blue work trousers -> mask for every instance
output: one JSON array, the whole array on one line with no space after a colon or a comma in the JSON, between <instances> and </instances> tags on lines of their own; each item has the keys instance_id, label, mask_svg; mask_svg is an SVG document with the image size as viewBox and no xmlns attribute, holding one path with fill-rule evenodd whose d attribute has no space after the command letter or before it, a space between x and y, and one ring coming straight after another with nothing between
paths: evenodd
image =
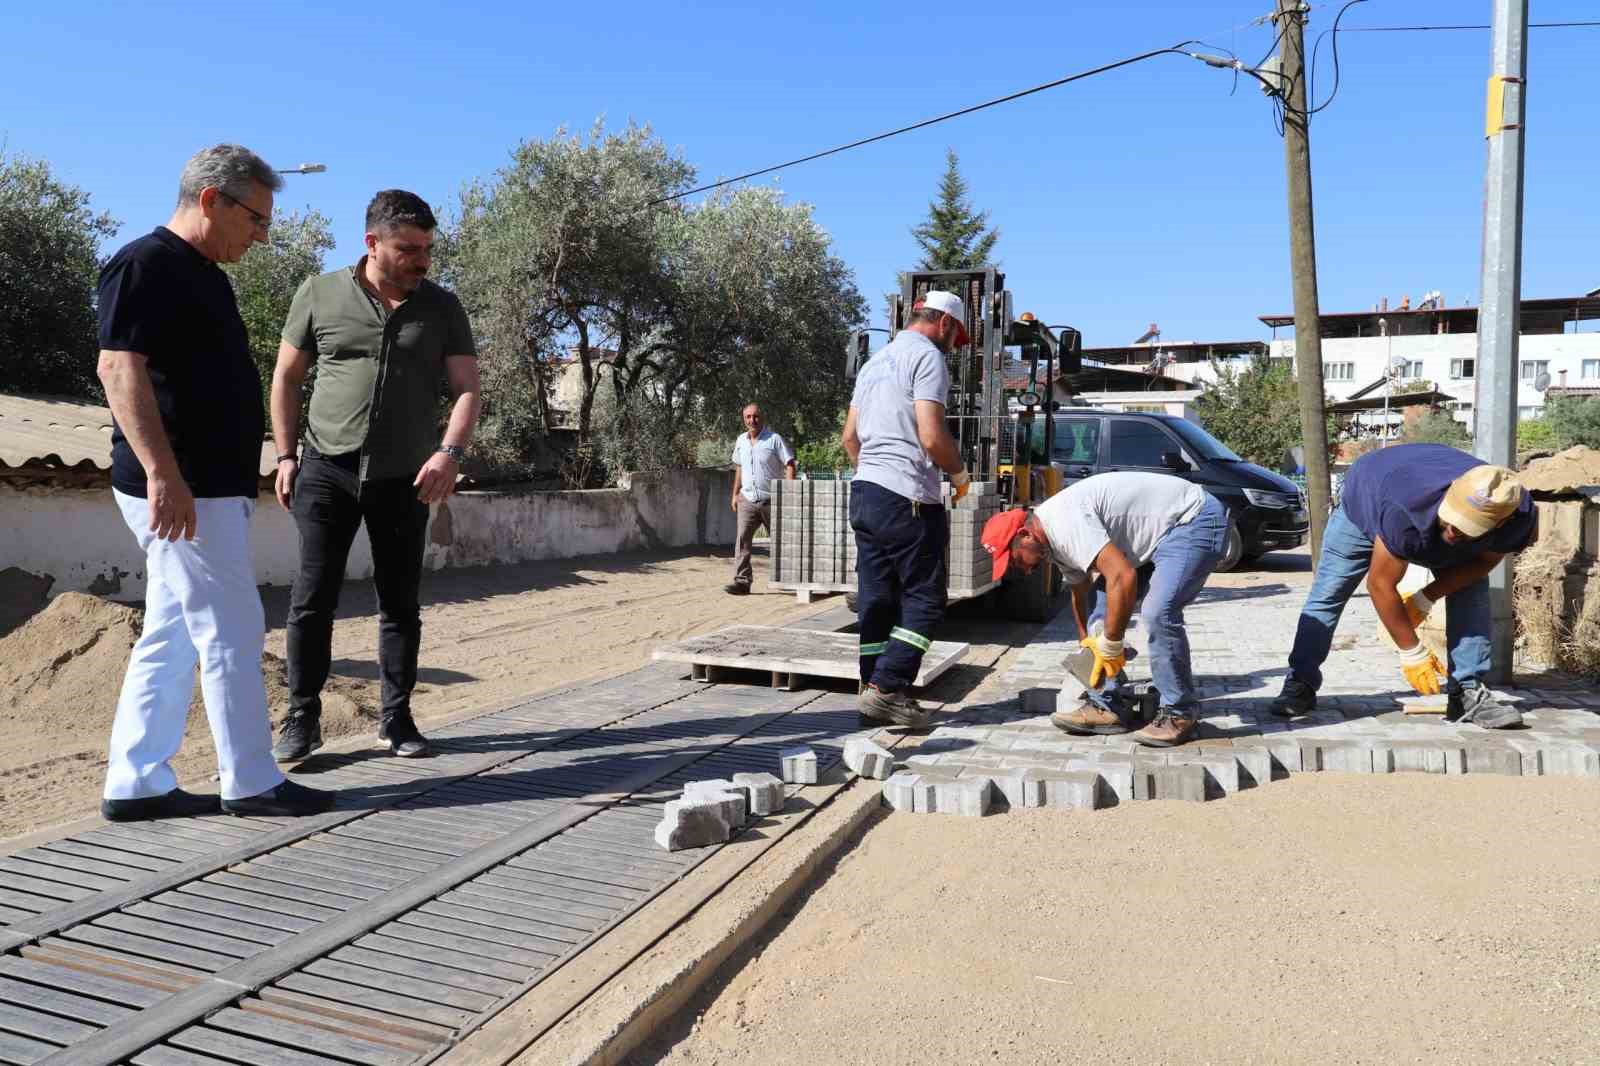
<instances>
[{"instance_id":1,"label":"blue work trousers","mask_svg":"<svg viewBox=\"0 0 1600 1066\"><path fill-rule=\"evenodd\" d=\"M1299 617L1294 644L1289 659L1290 674L1315 690L1322 685L1321 667L1329 653L1335 629L1344 608L1369 569L1374 544L1339 508L1332 513L1323 535L1322 553L1308 598ZM1491 666L1489 586L1485 578L1450 595L1446 602L1446 629L1451 689L1479 685Z\"/></svg>"},{"instance_id":2,"label":"blue work trousers","mask_svg":"<svg viewBox=\"0 0 1600 1066\"><path fill-rule=\"evenodd\" d=\"M888 693L911 687L946 607L946 557L949 518L941 505L915 502L876 484L857 480L852 483L849 502L850 520L857 542L857 602L861 681Z\"/></svg>"},{"instance_id":3,"label":"blue work trousers","mask_svg":"<svg viewBox=\"0 0 1600 1066\"><path fill-rule=\"evenodd\" d=\"M1224 553L1228 521L1226 508L1209 494L1203 507L1188 523L1174 527L1160 542L1152 557L1153 566L1139 617L1148 635L1148 651L1153 684L1159 694L1162 711L1187 717L1197 716L1199 703L1195 688L1184 610L1196 597ZM1125 673L1103 682L1099 689L1086 691L1086 698L1104 708L1110 708L1111 697L1126 684ZM1104 618L1107 602L1102 588L1088 622Z\"/></svg>"}]
</instances>

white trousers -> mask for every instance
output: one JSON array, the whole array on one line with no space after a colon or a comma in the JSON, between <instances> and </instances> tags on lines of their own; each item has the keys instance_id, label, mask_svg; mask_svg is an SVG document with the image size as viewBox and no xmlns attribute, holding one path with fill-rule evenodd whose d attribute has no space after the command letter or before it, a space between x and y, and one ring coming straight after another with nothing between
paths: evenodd
<instances>
[{"instance_id":1,"label":"white trousers","mask_svg":"<svg viewBox=\"0 0 1600 1066\"><path fill-rule=\"evenodd\" d=\"M114 491L115 500L146 556L147 585L144 630L131 655L112 730L104 796L110 800L160 796L179 786L170 762L182 740L198 662L204 706L217 753L223 799L238 799L273 789L285 779L271 755L271 734L261 662L265 631L264 613L250 560L249 523L255 501L241 497L196 499L197 522L194 540L162 541L150 530L148 501Z\"/></svg>"}]
</instances>

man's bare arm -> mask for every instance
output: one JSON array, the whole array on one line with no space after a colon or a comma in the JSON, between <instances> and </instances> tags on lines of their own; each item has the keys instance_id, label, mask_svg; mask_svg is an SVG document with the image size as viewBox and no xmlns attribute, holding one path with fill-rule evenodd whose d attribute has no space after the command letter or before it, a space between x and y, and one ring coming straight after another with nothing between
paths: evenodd
<instances>
[{"instance_id":1,"label":"man's bare arm","mask_svg":"<svg viewBox=\"0 0 1600 1066\"><path fill-rule=\"evenodd\" d=\"M464 448L469 444L481 406L481 384L477 358L469 355L445 356L446 377L455 399L441 445ZM437 450L426 461L414 480L419 500L426 504L441 502L453 493L460 468L458 461Z\"/></svg>"},{"instance_id":2,"label":"man's bare arm","mask_svg":"<svg viewBox=\"0 0 1600 1066\"><path fill-rule=\"evenodd\" d=\"M1506 557L1504 553L1486 552L1473 560L1438 574L1435 580L1421 590L1430 601L1436 602L1479 581Z\"/></svg>"},{"instance_id":3,"label":"man's bare arm","mask_svg":"<svg viewBox=\"0 0 1600 1066\"><path fill-rule=\"evenodd\" d=\"M958 447L945 423L945 408L943 404L927 400L915 400L914 405L919 441L933 463L947 474L955 474L963 469Z\"/></svg>"},{"instance_id":4,"label":"man's bare arm","mask_svg":"<svg viewBox=\"0 0 1600 1066\"><path fill-rule=\"evenodd\" d=\"M841 442L850 460L852 467L858 467L861 444L857 429L857 409L852 405L848 410L844 426L842 431Z\"/></svg>"},{"instance_id":5,"label":"man's bare arm","mask_svg":"<svg viewBox=\"0 0 1600 1066\"><path fill-rule=\"evenodd\" d=\"M179 469L177 459L161 420L147 366L147 357L138 351L100 350L97 373L106 393L108 404L124 437L145 470L151 528L159 538L167 540L192 539L196 529L196 510L194 498Z\"/></svg>"},{"instance_id":6,"label":"man's bare arm","mask_svg":"<svg viewBox=\"0 0 1600 1066\"><path fill-rule=\"evenodd\" d=\"M303 384L313 360L313 353L299 349L286 342L280 341L270 389L270 405L274 445L278 456L295 456L299 430L298 424L301 407ZM281 459L276 465L275 496L285 511L292 507L293 487L298 469L298 459Z\"/></svg>"},{"instance_id":7,"label":"man's bare arm","mask_svg":"<svg viewBox=\"0 0 1600 1066\"><path fill-rule=\"evenodd\" d=\"M1108 542L1095 558L1094 567L1102 576L1106 583L1107 606L1104 632L1107 639L1121 642L1137 598L1138 579L1136 570L1127 558L1115 545Z\"/></svg>"},{"instance_id":8,"label":"man's bare arm","mask_svg":"<svg viewBox=\"0 0 1600 1066\"><path fill-rule=\"evenodd\" d=\"M1367 587L1373 605L1382 623L1399 649L1405 650L1417 646L1419 639L1398 591L1398 584L1405 574L1409 564L1404 560L1394 556L1380 537L1375 539L1367 580Z\"/></svg>"}]
</instances>

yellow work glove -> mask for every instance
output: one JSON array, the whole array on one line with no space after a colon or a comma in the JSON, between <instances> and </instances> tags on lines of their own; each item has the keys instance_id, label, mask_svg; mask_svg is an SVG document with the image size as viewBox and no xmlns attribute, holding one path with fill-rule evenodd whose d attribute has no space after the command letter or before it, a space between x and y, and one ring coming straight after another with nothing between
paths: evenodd
<instances>
[{"instance_id":1,"label":"yellow work glove","mask_svg":"<svg viewBox=\"0 0 1600 1066\"><path fill-rule=\"evenodd\" d=\"M1091 651L1095 658L1090 677L1090 687L1098 687L1103 681L1112 678L1123 671L1126 659L1123 641L1110 639L1101 634L1094 634L1083 639L1080 644Z\"/></svg>"},{"instance_id":2,"label":"yellow work glove","mask_svg":"<svg viewBox=\"0 0 1600 1066\"><path fill-rule=\"evenodd\" d=\"M951 485L953 490L952 495L953 502L958 502L968 493L970 486L970 474L963 469L950 476Z\"/></svg>"},{"instance_id":3,"label":"yellow work glove","mask_svg":"<svg viewBox=\"0 0 1600 1066\"><path fill-rule=\"evenodd\" d=\"M1416 692L1422 695L1436 695L1440 693L1444 672L1444 668L1435 655L1420 643L1409 650L1401 649L1400 654L1403 674Z\"/></svg>"},{"instance_id":4,"label":"yellow work glove","mask_svg":"<svg viewBox=\"0 0 1600 1066\"><path fill-rule=\"evenodd\" d=\"M1413 627L1420 626L1428 615L1435 602L1420 589L1402 596L1402 604L1406 608L1409 620Z\"/></svg>"}]
</instances>

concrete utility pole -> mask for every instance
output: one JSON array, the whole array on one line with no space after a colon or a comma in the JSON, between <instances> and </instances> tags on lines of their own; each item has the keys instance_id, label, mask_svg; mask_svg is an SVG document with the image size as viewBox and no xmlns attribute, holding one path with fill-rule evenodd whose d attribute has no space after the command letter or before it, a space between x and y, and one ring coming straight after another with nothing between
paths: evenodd
<instances>
[{"instance_id":1,"label":"concrete utility pole","mask_svg":"<svg viewBox=\"0 0 1600 1066\"><path fill-rule=\"evenodd\" d=\"M1529 0L1493 0L1491 73L1488 84L1486 126L1488 148L1485 187L1481 299L1477 329L1475 454L1486 462L1509 467L1514 465L1518 409L1521 247L1523 218L1525 46ZM1514 631L1510 563L1502 563L1489 576L1493 666L1492 681L1503 682L1511 676Z\"/></svg>"},{"instance_id":2,"label":"concrete utility pole","mask_svg":"<svg viewBox=\"0 0 1600 1066\"><path fill-rule=\"evenodd\" d=\"M1274 20L1281 34L1281 75L1284 88L1284 130L1295 329L1295 361L1310 516L1310 539L1313 563L1319 562L1323 535L1330 507L1330 486L1317 283L1306 83L1304 72L1304 21L1309 8L1302 0L1278 0Z\"/></svg>"}]
</instances>

